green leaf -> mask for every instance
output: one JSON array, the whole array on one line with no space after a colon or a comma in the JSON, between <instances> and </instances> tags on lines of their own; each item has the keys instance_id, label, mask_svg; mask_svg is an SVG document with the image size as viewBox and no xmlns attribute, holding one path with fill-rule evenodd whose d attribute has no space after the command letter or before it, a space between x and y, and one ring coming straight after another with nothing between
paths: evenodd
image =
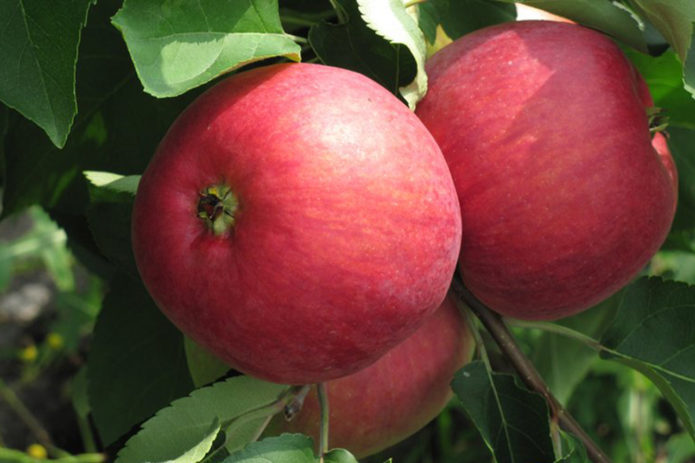
<instances>
[{"instance_id":1,"label":"green leaf","mask_svg":"<svg viewBox=\"0 0 695 463\"><path fill-rule=\"evenodd\" d=\"M560 435L562 444L562 455L555 461L558 463L585 463L589 461L585 448L581 442L571 434L560 431Z\"/></svg>"},{"instance_id":2,"label":"green leaf","mask_svg":"<svg viewBox=\"0 0 695 463\"><path fill-rule=\"evenodd\" d=\"M243 450L231 455L222 462L224 463L315 463L316 460L313 452L314 447L313 440L309 437L299 434L284 434L277 437L272 437L266 438L261 441L252 443L246 446Z\"/></svg>"},{"instance_id":3,"label":"green leaf","mask_svg":"<svg viewBox=\"0 0 695 463\"><path fill-rule=\"evenodd\" d=\"M586 375L592 364L599 358L595 350L576 340L557 334L545 331L534 343L534 351L531 359L553 394L560 403L567 404L575 388ZM560 320L557 323L595 338L600 336L616 314L621 298L619 293L594 307L577 315Z\"/></svg>"},{"instance_id":4,"label":"green leaf","mask_svg":"<svg viewBox=\"0 0 695 463\"><path fill-rule=\"evenodd\" d=\"M505 374L500 374L488 371L483 361L474 361L457 372L452 382L452 388L498 463L517 462L527 462L542 463L555 461L550 435L547 404L540 395L530 392L519 385L515 377Z\"/></svg>"},{"instance_id":5,"label":"green leaf","mask_svg":"<svg viewBox=\"0 0 695 463\"><path fill-rule=\"evenodd\" d=\"M602 337L601 342L612 353L603 355L622 362L643 373L653 381L675 408L688 431L695 437L694 419L695 415L695 288L686 284L662 280L658 278L642 278L628 287L621 302L619 311L613 323Z\"/></svg>"},{"instance_id":6,"label":"green leaf","mask_svg":"<svg viewBox=\"0 0 695 463\"><path fill-rule=\"evenodd\" d=\"M205 0L188 4L173 0L154 0L140 1L126 0L122 7L112 20L114 25L122 31L139 77L146 92L158 97L176 96L210 81L220 75L252 62L276 56L284 56L296 61L300 60L300 47L283 31L278 12L277 0Z\"/></svg>"},{"instance_id":7,"label":"green leaf","mask_svg":"<svg viewBox=\"0 0 695 463\"><path fill-rule=\"evenodd\" d=\"M189 337L184 337L184 344L188 367L195 387L200 387L210 383L218 379L230 370L230 367L193 341Z\"/></svg>"},{"instance_id":8,"label":"green leaf","mask_svg":"<svg viewBox=\"0 0 695 463\"><path fill-rule=\"evenodd\" d=\"M617 2L588 0L527 0L518 2L534 7L568 18L581 24L603 32L638 50L646 52L646 43L638 21L629 10L620 6ZM509 3L515 0L501 0Z\"/></svg>"},{"instance_id":9,"label":"green leaf","mask_svg":"<svg viewBox=\"0 0 695 463\"><path fill-rule=\"evenodd\" d=\"M672 232L678 232L682 230L695 230L695 130L690 130L682 128L673 127L668 129L669 137L668 144L677 167L679 179L678 203L676 214L672 228Z\"/></svg>"},{"instance_id":10,"label":"green leaf","mask_svg":"<svg viewBox=\"0 0 695 463\"><path fill-rule=\"evenodd\" d=\"M112 281L94 330L94 336L88 361L89 397L95 423L105 445L109 445L137 424L174 399L189 393L193 388L186 364L182 335L159 311L139 281L122 275Z\"/></svg>"},{"instance_id":11,"label":"green leaf","mask_svg":"<svg viewBox=\"0 0 695 463\"><path fill-rule=\"evenodd\" d=\"M345 23L337 24L321 23L310 28L309 35L309 41L313 49L321 61L325 64L344 68L359 72L376 81L396 95L400 94L399 89L413 82L417 73L417 64L412 54L406 47L399 45L393 45L368 27L363 20L355 0L335 0L338 6L347 18Z\"/></svg>"},{"instance_id":12,"label":"green leaf","mask_svg":"<svg viewBox=\"0 0 695 463\"><path fill-rule=\"evenodd\" d=\"M427 50L424 35L413 18L409 14L401 0L357 0L358 7L367 26L390 43L396 45L404 45L411 53L416 63L417 71L413 81L399 88L400 93L407 102L410 108L414 110L416 104L424 95L427 89L427 77L424 67Z\"/></svg>"},{"instance_id":13,"label":"green leaf","mask_svg":"<svg viewBox=\"0 0 695 463\"><path fill-rule=\"evenodd\" d=\"M448 36L454 40L477 29L508 21L513 21L516 17L516 10L514 5L500 2L485 0L429 0L418 5L421 17L420 24L426 32L429 43L434 43L435 24L440 24Z\"/></svg>"},{"instance_id":14,"label":"green leaf","mask_svg":"<svg viewBox=\"0 0 695 463\"><path fill-rule=\"evenodd\" d=\"M89 200L86 180L81 173L86 170L107 171L125 175L142 173L160 140L175 118L190 102L195 95L191 94L175 99L157 100L143 93L120 34L110 23L110 17L122 3L118 0L101 0L91 9L88 23L82 34L78 67L77 91L79 111L72 132L63 150L58 150L41 132L37 127L14 113L10 115L10 127L6 139L6 177L2 211L5 216L36 203L63 215L77 216L85 213Z\"/></svg>"},{"instance_id":15,"label":"green leaf","mask_svg":"<svg viewBox=\"0 0 695 463\"><path fill-rule=\"evenodd\" d=\"M355 457L351 453L344 449L336 449L331 451L324 456L324 463L358 463Z\"/></svg>"},{"instance_id":16,"label":"green leaf","mask_svg":"<svg viewBox=\"0 0 695 463\"><path fill-rule=\"evenodd\" d=\"M684 80L688 91L695 97L695 51L693 45L695 41L693 37L693 24L695 20L695 7L692 0L631 0L639 12L651 22L673 48L679 57L684 66Z\"/></svg>"},{"instance_id":17,"label":"green leaf","mask_svg":"<svg viewBox=\"0 0 695 463\"><path fill-rule=\"evenodd\" d=\"M144 461L156 462L171 461L186 463L199 461L209 449L222 424L238 417L249 411L268 405L277 400L279 394L285 390L286 386L266 382L244 376L237 376L211 386L196 390L188 396L177 400L143 424L141 431L131 438L119 453L117 463L134 463Z\"/></svg>"},{"instance_id":18,"label":"green leaf","mask_svg":"<svg viewBox=\"0 0 695 463\"><path fill-rule=\"evenodd\" d=\"M655 106L663 109L668 119L669 127L677 126L695 129L695 101L685 89L683 85L682 74L682 66L675 53L669 50L659 56L654 57L628 49L624 50L647 83L654 100Z\"/></svg>"},{"instance_id":19,"label":"green leaf","mask_svg":"<svg viewBox=\"0 0 695 463\"><path fill-rule=\"evenodd\" d=\"M0 32L0 99L10 107L15 109L43 129L55 146L64 146L77 110L75 95L76 64L81 31L87 18L87 13L94 0L59 0L52 2L49 8L42 0L7 0L0 3L0 18L4 19Z\"/></svg>"},{"instance_id":20,"label":"green leaf","mask_svg":"<svg viewBox=\"0 0 695 463\"><path fill-rule=\"evenodd\" d=\"M91 171L85 171L84 174L87 179L93 185L100 188L104 188L116 192L120 192L129 193L135 196L141 176L139 175L135 175L125 176L109 172Z\"/></svg>"}]
</instances>

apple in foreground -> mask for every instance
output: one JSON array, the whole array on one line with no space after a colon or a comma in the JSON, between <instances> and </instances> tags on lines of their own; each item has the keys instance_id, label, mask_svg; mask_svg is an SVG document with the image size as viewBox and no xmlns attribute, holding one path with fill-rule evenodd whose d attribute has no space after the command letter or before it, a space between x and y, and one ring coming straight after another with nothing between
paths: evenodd
<instances>
[{"instance_id":1,"label":"apple in foreground","mask_svg":"<svg viewBox=\"0 0 695 463\"><path fill-rule=\"evenodd\" d=\"M360 74L338 68L308 64L278 64L236 74L208 90L179 116L160 144L140 182L133 211L132 241L137 267L150 294L167 317L188 336L237 370L268 381L289 384L316 383L343 376L364 368L415 331L444 299L454 270L460 244L460 214L455 189L445 161L434 139L414 114L387 90Z\"/></svg>"},{"instance_id":2,"label":"apple in foreground","mask_svg":"<svg viewBox=\"0 0 695 463\"><path fill-rule=\"evenodd\" d=\"M451 397L450 383L455 372L471 359L474 343L463 319L452 300L448 296L441 307L410 337L387 353L375 363L357 373L326 383L329 408L329 448L346 448L359 458L376 453L406 438L419 430L438 415ZM318 442L320 419L320 410L315 388L311 389L299 413L289 422L279 416L272 421L266 434L278 434L282 432L300 432L311 436Z\"/></svg>"},{"instance_id":3,"label":"apple in foreground","mask_svg":"<svg viewBox=\"0 0 695 463\"><path fill-rule=\"evenodd\" d=\"M438 142L448 162L459 196L464 227L459 267L465 284L480 300L501 314L522 319L555 319L581 311L601 301L629 282L645 265L663 242L673 220L677 196L675 167L661 133L652 142L647 108L652 103L645 84L629 61L611 40L599 33L573 24L544 21L525 21L488 27L463 37L435 54L428 62L429 90L416 112Z\"/></svg>"}]
</instances>

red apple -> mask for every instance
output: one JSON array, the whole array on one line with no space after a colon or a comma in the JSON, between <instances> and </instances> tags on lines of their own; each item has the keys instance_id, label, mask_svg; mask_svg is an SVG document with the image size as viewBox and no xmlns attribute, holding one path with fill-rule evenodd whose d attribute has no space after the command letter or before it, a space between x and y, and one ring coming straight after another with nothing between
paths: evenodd
<instances>
[{"instance_id":1,"label":"red apple","mask_svg":"<svg viewBox=\"0 0 695 463\"><path fill-rule=\"evenodd\" d=\"M473 351L474 343L462 317L451 300L447 298L434 315L410 337L390 351L375 363L357 373L326 383L330 415L329 422L329 443L331 448L346 448L359 458L378 452L412 435L439 414L451 396L450 383L455 371L462 367L470 358ZM268 434L278 434L282 432L300 432L311 436L318 442L320 411L315 389L311 389L298 416L288 423L281 417L276 417L270 427Z\"/></svg>"},{"instance_id":2,"label":"red apple","mask_svg":"<svg viewBox=\"0 0 695 463\"><path fill-rule=\"evenodd\" d=\"M143 280L160 309L188 336L238 370L269 381L292 384L316 383L343 376L367 366L416 330L444 299L455 266L460 243L460 214L452 179L436 142L413 113L384 88L360 74L321 65L283 64L258 68L232 76L200 96L172 125L141 179L134 206L132 235L134 255Z\"/></svg>"},{"instance_id":3,"label":"red apple","mask_svg":"<svg viewBox=\"0 0 695 463\"><path fill-rule=\"evenodd\" d=\"M586 309L617 291L638 273L665 240L676 207L675 168L668 152L660 154L653 148L646 106L652 104L645 84L617 46L603 34L572 24L543 21L525 21L494 26L468 34L434 55L428 63L429 90L416 112L438 142L448 162L459 195L464 229L459 268L466 285L479 299L502 314L523 319L556 319Z\"/></svg>"}]
</instances>

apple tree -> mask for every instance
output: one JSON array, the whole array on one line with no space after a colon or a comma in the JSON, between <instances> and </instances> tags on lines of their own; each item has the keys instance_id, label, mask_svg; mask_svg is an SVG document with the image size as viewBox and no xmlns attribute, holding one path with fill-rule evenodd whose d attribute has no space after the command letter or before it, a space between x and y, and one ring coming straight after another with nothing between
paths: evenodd
<instances>
[{"instance_id":1,"label":"apple tree","mask_svg":"<svg viewBox=\"0 0 695 463\"><path fill-rule=\"evenodd\" d=\"M527 462L690 461L695 452L695 10L690 0L458 0L223 0L196 2L165 0L58 0L52 3L8 0L0 3L0 181L3 221L38 205L65 234L71 254L105 285L86 363L74 381L79 412L97 435L95 452L72 455L55 448L48 455L62 461L169 462L299 462L468 461ZM231 306L253 312L255 329L233 330L223 314ZM589 70L584 58L603 62L605 87L575 85ZM229 258L218 237L236 232L252 245ZM320 151L342 150L370 163L346 165L341 158L319 165ZM228 161L228 174L196 184L191 177ZM228 276L240 255L254 266L250 276ZM317 308L338 300L346 312L333 319ZM1 461L36 461L22 453L0 448ZM205 237L192 239L184 221L201 225ZM522 153L532 153L536 162L512 171ZM243 213L260 217L255 228L242 229ZM533 182L547 186L542 195L525 194ZM503 37L498 48L486 48L486 36ZM183 210L180 191L195 184ZM365 271L378 253L379 271ZM272 373L257 365L271 359ZM554 206L563 211L543 222ZM284 222L271 218L280 209Z\"/></svg>"}]
</instances>

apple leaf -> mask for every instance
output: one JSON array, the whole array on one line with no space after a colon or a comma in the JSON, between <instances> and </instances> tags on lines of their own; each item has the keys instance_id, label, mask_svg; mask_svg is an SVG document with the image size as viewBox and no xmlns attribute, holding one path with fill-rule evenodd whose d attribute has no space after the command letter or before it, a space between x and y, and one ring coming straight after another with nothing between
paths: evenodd
<instances>
[{"instance_id":1,"label":"apple leaf","mask_svg":"<svg viewBox=\"0 0 695 463\"><path fill-rule=\"evenodd\" d=\"M111 283L96 324L88 362L89 397L95 423L104 444L108 445L130 430L133 426L173 400L190 392L193 386L186 366L182 335L158 310L140 282L125 276L119 276Z\"/></svg>"},{"instance_id":2,"label":"apple leaf","mask_svg":"<svg viewBox=\"0 0 695 463\"><path fill-rule=\"evenodd\" d=\"M556 463L586 463L590 460L587 455L586 449L582 443L571 434L561 431L560 434L562 447L561 451L562 455L557 458Z\"/></svg>"},{"instance_id":3,"label":"apple leaf","mask_svg":"<svg viewBox=\"0 0 695 463\"><path fill-rule=\"evenodd\" d=\"M396 95L399 95L399 88L406 86L413 82L417 73L417 64L413 56L407 48L401 45L393 45L380 36L366 25L360 13L356 0L335 0L345 18L345 23L333 24L325 22L312 26L309 32L309 41L315 53L324 64L346 68L363 74L380 84Z\"/></svg>"},{"instance_id":4,"label":"apple leaf","mask_svg":"<svg viewBox=\"0 0 695 463\"><path fill-rule=\"evenodd\" d=\"M116 192L130 193L131 195L135 195L141 176L139 175L135 175L125 176L108 172L94 171L85 171L84 174L93 186Z\"/></svg>"},{"instance_id":5,"label":"apple leaf","mask_svg":"<svg viewBox=\"0 0 695 463\"><path fill-rule=\"evenodd\" d=\"M488 26L508 21L513 21L516 17L516 10L513 4L483 0L429 0L418 4L420 16L420 26L426 34L428 42L433 43L435 39L436 25L440 24L448 36L454 40L475 30Z\"/></svg>"},{"instance_id":6,"label":"apple leaf","mask_svg":"<svg viewBox=\"0 0 695 463\"><path fill-rule=\"evenodd\" d=\"M591 366L598 358L596 351L582 343L571 338L550 332L545 332L533 343L534 349L531 359L555 397L561 403L566 404L575 388L588 372ZM594 307L576 315L555 322L595 338L599 336L611 322L617 311L621 298L619 293Z\"/></svg>"},{"instance_id":7,"label":"apple leaf","mask_svg":"<svg viewBox=\"0 0 695 463\"><path fill-rule=\"evenodd\" d=\"M654 277L643 278L632 284L625 291L616 318L601 339L601 344L608 350L601 355L619 361L640 371L652 380L674 407L689 432L695 437L695 287L680 282L666 281Z\"/></svg>"},{"instance_id":8,"label":"apple leaf","mask_svg":"<svg viewBox=\"0 0 695 463\"><path fill-rule=\"evenodd\" d=\"M672 234L685 230L695 230L695 131L682 128L672 127L668 129L669 136L668 143L678 170L679 181L678 202L676 214L672 228Z\"/></svg>"},{"instance_id":9,"label":"apple leaf","mask_svg":"<svg viewBox=\"0 0 695 463\"><path fill-rule=\"evenodd\" d=\"M320 460L314 456L314 440L307 436L299 434L284 434L276 437L269 437L257 442L249 444L242 450L231 455L225 459L223 463L314 463ZM329 451L324 457L324 463L357 463L356 459L348 451L341 449Z\"/></svg>"},{"instance_id":10,"label":"apple leaf","mask_svg":"<svg viewBox=\"0 0 695 463\"><path fill-rule=\"evenodd\" d=\"M199 461L209 450L223 423L237 418L245 413L274 402L286 386L266 382L243 376L237 376L211 386L195 390L189 396L176 400L143 424L141 430L127 441L125 446L118 454L117 463L138 463L143 461L193 463Z\"/></svg>"},{"instance_id":11,"label":"apple leaf","mask_svg":"<svg viewBox=\"0 0 695 463\"><path fill-rule=\"evenodd\" d=\"M122 174L138 174L142 172L160 140L175 118L193 98L192 94L173 99L157 100L143 93L120 35L110 24L110 18L121 4L119 0L102 0L90 10L88 25L83 29L77 73L77 91L79 111L70 136L64 148L59 151L34 124L12 112L5 145L6 171L2 212L5 216L34 204L39 204L57 213L73 216L84 214L89 200L87 181L81 173L85 170L107 171Z\"/></svg>"},{"instance_id":12,"label":"apple leaf","mask_svg":"<svg viewBox=\"0 0 695 463\"><path fill-rule=\"evenodd\" d=\"M400 93L407 102L410 108L414 110L417 102L423 97L427 89L427 76L424 69L426 54L427 53L424 34L419 28L415 20L410 16L401 0L357 0L358 7L367 26L393 45L404 45L411 53L416 63L417 71L413 81L399 88Z\"/></svg>"},{"instance_id":13,"label":"apple leaf","mask_svg":"<svg viewBox=\"0 0 695 463\"><path fill-rule=\"evenodd\" d=\"M8 0L0 3L0 18L4 18L0 34L0 100L41 127L54 145L60 147L65 145L77 108L75 92L76 66L81 31L85 24L88 11L94 0L57 0L48 7L42 0Z\"/></svg>"},{"instance_id":14,"label":"apple leaf","mask_svg":"<svg viewBox=\"0 0 695 463\"><path fill-rule=\"evenodd\" d=\"M560 16L565 17L585 26L601 31L616 38L622 42L638 50L646 52L647 48L645 40L638 21L631 12L616 2L588 0L527 0L517 2L544 10ZM501 0L508 2L513 2L516 0Z\"/></svg>"},{"instance_id":15,"label":"apple leaf","mask_svg":"<svg viewBox=\"0 0 695 463\"><path fill-rule=\"evenodd\" d=\"M210 383L220 378L230 370L230 367L214 356L189 338L184 336L184 344L188 368L196 388Z\"/></svg>"},{"instance_id":16,"label":"apple leaf","mask_svg":"<svg viewBox=\"0 0 695 463\"><path fill-rule=\"evenodd\" d=\"M683 64L684 68L684 80L686 89L695 97L695 52L693 44L695 42L693 24L695 20L695 7L692 0L632 0L638 11L651 22L673 48Z\"/></svg>"},{"instance_id":17,"label":"apple leaf","mask_svg":"<svg viewBox=\"0 0 695 463\"><path fill-rule=\"evenodd\" d=\"M134 197L129 193L115 193L105 187L97 188L92 186L92 190L97 189L99 193L91 192L91 200L87 210L87 221L95 243L100 251L112 264L132 277L137 278L139 274L135 262L131 241L131 217Z\"/></svg>"},{"instance_id":18,"label":"apple leaf","mask_svg":"<svg viewBox=\"0 0 695 463\"><path fill-rule=\"evenodd\" d=\"M682 66L674 52L668 51L656 57L651 56L628 49L624 51L644 78L648 85L656 107L662 108L668 119L669 127L677 126L695 129L695 101L683 86L682 73Z\"/></svg>"},{"instance_id":19,"label":"apple leaf","mask_svg":"<svg viewBox=\"0 0 695 463\"><path fill-rule=\"evenodd\" d=\"M120 10L112 19L113 24L122 31L137 72L146 92L160 98L179 95L210 81L216 77L252 62L279 56L284 56L295 61L300 61L300 46L283 31L279 15L277 0L206 0L188 4L172 0L154 0L140 1L126 0Z\"/></svg>"},{"instance_id":20,"label":"apple leaf","mask_svg":"<svg viewBox=\"0 0 695 463\"><path fill-rule=\"evenodd\" d=\"M468 415L474 423L497 462L502 463L524 461L539 463L555 461L549 426L548 409L545 400L539 395L529 391L518 384L515 376L490 372L482 361L474 361L457 372L452 382L452 387Z\"/></svg>"}]
</instances>

